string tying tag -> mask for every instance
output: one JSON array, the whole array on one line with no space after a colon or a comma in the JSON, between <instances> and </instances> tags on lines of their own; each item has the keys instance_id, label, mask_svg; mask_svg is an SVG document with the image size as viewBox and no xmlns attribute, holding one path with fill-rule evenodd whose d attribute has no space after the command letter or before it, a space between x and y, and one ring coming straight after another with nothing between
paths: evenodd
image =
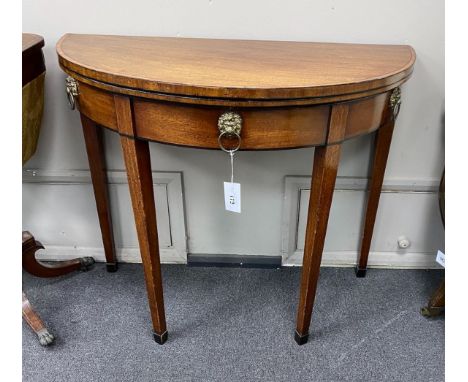
<instances>
[{"instance_id":1,"label":"string tying tag","mask_svg":"<svg viewBox=\"0 0 468 382\"><path fill-rule=\"evenodd\" d=\"M239 183L234 183L234 158L235 150L230 150L226 152L228 152L230 156L231 173L231 177L230 182L224 182L225 209L228 211L240 213L241 211L241 192Z\"/></svg>"},{"instance_id":2,"label":"string tying tag","mask_svg":"<svg viewBox=\"0 0 468 382\"><path fill-rule=\"evenodd\" d=\"M230 156L231 170L231 183L233 183L234 175L234 169L233 162L234 164L233 158L234 160L234 154L235 152L231 150L232 151L229 151Z\"/></svg>"},{"instance_id":3,"label":"string tying tag","mask_svg":"<svg viewBox=\"0 0 468 382\"><path fill-rule=\"evenodd\" d=\"M218 140L221 149L225 152L229 153L230 157L231 173L231 177L230 182L224 182L224 189L225 209L228 211L240 213L241 211L241 187L239 183L234 183L234 155L236 151L240 148L241 143L241 139L240 135L236 132L230 132L224 131L219 135ZM229 149L225 148L222 142L223 136L237 138L237 147Z\"/></svg>"}]
</instances>

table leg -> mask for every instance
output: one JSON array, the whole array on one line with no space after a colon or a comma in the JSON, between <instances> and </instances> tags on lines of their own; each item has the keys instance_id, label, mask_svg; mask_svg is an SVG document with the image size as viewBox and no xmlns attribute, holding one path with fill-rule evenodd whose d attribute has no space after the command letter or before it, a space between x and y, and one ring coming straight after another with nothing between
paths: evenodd
<instances>
[{"instance_id":1,"label":"table leg","mask_svg":"<svg viewBox=\"0 0 468 382\"><path fill-rule=\"evenodd\" d=\"M104 153L104 149L102 141L102 132L100 127L93 121L81 114L81 119L85 141L91 175L98 215L105 254L107 271L114 272L117 270L117 262L115 254L115 250L112 225L108 192Z\"/></svg>"},{"instance_id":2,"label":"table leg","mask_svg":"<svg viewBox=\"0 0 468 382\"><path fill-rule=\"evenodd\" d=\"M50 345L55 339L55 337L49 331L44 324L42 320L35 310L32 307L24 292L23 291L22 298L22 313L23 317L31 328L36 334L38 337L40 344L44 346Z\"/></svg>"},{"instance_id":3,"label":"table leg","mask_svg":"<svg viewBox=\"0 0 468 382\"><path fill-rule=\"evenodd\" d=\"M322 255L328 220L336 178L340 155L341 145L330 145L332 146L316 147L315 149L311 187L308 212L301 285L299 305L297 317L297 326L295 336L296 342L301 345L307 342L310 323L320 269Z\"/></svg>"},{"instance_id":4,"label":"table leg","mask_svg":"<svg viewBox=\"0 0 468 382\"><path fill-rule=\"evenodd\" d=\"M121 135L121 141L127 172L128 180L138 237L143 265L154 332L153 335L156 342L162 344L168 339L168 333L166 327L159 249L156 215L149 148L148 142Z\"/></svg>"},{"instance_id":5,"label":"table leg","mask_svg":"<svg viewBox=\"0 0 468 382\"><path fill-rule=\"evenodd\" d=\"M438 316L444 313L445 307L445 279L433 294L430 299L426 307L421 308L421 314L426 317L433 317Z\"/></svg>"},{"instance_id":6,"label":"table leg","mask_svg":"<svg viewBox=\"0 0 468 382\"><path fill-rule=\"evenodd\" d=\"M64 275L77 270L87 271L94 263L94 259L91 257L76 258L71 260L61 261L56 261L48 264L36 259L35 254L37 250L44 249L43 245L38 241L27 231L22 231L22 265L24 270L33 275L39 277L55 277Z\"/></svg>"},{"instance_id":7,"label":"table leg","mask_svg":"<svg viewBox=\"0 0 468 382\"><path fill-rule=\"evenodd\" d=\"M356 271L356 277L364 277L366 273L371 241L379 202L384 176L386 165L391 143L394 125L394 118L390 118L388 122L383 125L376 133L374 147L373 165L368 195L366 213L361 245L360 255Z\"/></svg>"}]
</instances>

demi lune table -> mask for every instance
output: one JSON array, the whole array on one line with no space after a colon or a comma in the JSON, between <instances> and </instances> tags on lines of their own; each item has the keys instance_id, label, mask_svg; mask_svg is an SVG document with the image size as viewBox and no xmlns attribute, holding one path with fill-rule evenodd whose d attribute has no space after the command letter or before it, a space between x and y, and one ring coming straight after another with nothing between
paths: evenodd
<instances>
[{"instance_id":1,"label":"demi lune table","mask_svg":"<svg viewBox=\"0 0 468 382\"><path fill-rule=\"evenodd\" d=\"M230 148L239 144L241 150L290 149L315 146L295 341L299 344L307 343L322 254L342 143L348 139L375 132L373 161L361 247L356 273L360 278L365 275L372 234L395 121L400 105L400 86L411 76L416 54L410 46L205 39L142 37L66 34L56 44L60 67L67 73L66 88L70 105L80 112L108 270L117 270L100 127L112 130L120 135L143 265L153 326L154 340L162 345L167 339L158 240L149 148L150 141L206 149L220 149L220 143Z\"/></svg>"}]
</instances>

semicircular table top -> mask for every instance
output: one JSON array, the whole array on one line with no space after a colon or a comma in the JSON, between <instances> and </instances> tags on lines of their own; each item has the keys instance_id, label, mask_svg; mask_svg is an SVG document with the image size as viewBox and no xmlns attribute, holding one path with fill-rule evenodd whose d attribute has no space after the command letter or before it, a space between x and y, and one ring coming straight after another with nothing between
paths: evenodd
<instances>
[{"instance_id":1,"label":"semicircular table top","mask_svg":"<svg viewBox=\"0 0 468 382\"><path fill-rule=\"evenodd\" d=\"M268 41L121 36L66 34L57 42L57 51L60 65L67 71L103 83L145 91L186 96L244 99L283 99L325 97L363 92L391 86L405 80L411 74L415 58L415 51L408 45L386 45Z\"/></svg>"}]
</instances>

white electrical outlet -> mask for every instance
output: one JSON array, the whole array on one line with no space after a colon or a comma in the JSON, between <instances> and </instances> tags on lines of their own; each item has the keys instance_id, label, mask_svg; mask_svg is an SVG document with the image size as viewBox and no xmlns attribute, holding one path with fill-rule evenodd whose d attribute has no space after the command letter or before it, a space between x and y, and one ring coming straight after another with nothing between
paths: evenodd
<instances>
[{"instance_id":1,"label":"white electrical outlet","mask_svg":"<svg viewBox=\"0 0 468 382\"><path fill-rule=\"evenodd\" d=\"M404 236L402 236L398 238L398 247L401 249L407 249L411 244L410 240L406 237Z\"/></svg>"}]
</instances>

